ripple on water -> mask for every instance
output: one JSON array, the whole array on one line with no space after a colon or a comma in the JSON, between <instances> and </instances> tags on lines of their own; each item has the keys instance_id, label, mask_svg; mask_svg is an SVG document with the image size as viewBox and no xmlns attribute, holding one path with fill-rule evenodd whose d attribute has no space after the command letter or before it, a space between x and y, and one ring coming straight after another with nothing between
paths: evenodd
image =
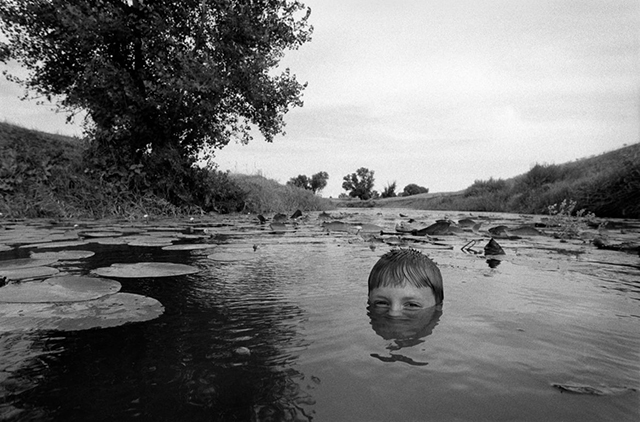
<instances>
[{"instance_id":1,"label":"ripple on water","mask_svg":"<svg viewBox=\"0 0 640 422\"><path fill-rule=\"evenodd\" d=\"M119 279L123 292L151 297L163 305L165 312L153 321L75 332L0 333L0 416L37 420L312 420L422 420L426 414L440 420L633 420L638 416L638 353L640 349L637 256L598 250L585 241L563 243L546 235L497 240L506 254L492 267L481 251L490 238L485 228L503 225L512 228L535 220L515 215L442 213L430 211L373 209L330 213L346 231L325 231L316 213L294 225L287 220L284 233L274 233L249 217L221 218L139 224L87 224L81 229L90 235L80 244L57 244L66 251L88 251L95 254L78 259L73 270L84 275L113 264L170 263L196 267L196 273L155 279L141 272L132 278ZM367 274L380 255L397 246L417 246L440 265L445 281L445 303L436 323L417 338L396 338L381 329L366 312ZM0 232L0 243L13 245L10 251L0 251L0 261L28 257L29 252L44 253L39 246L47 227L25 224ZM443 218L458 219L465 217L484 224L435 238L401 235L379 236L376 231L392 232L398 223L413 218L415 227L426 227ZM622 392L597 396L564 391L554 385L586 391ZM480 254L461 250L474 239ZM188 247L211 241L212 250ZM141 241L132 246L120 242L134 237ZM223 252L234 260L209 258ZM21 242L16 230L25 231Z\"/></svg>"}]
</instances>

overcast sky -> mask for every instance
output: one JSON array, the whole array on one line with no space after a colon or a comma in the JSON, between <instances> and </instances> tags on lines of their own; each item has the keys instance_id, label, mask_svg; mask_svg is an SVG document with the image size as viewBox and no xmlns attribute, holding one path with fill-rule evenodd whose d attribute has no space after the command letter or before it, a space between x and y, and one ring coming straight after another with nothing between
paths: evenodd
<instances>
[{"instance_id":1,"label":"overcast sky","mask_svg":"<svg viewBox=\"0 0 640 422\"><path fill-rule=\"evenodd\" d=\"M427 187L433 192L462 190L478 179L511 177L525 172L536 163L561 163L614 149L640 141L639 39L640 9L636 0L305 0L312 10L313 41L287 54L282 64L308 84L303 97L305 105L286 114L286 134L269 144L258 138L248 145L231 144L215 154L221 169L244 173L260 173L283 183L295 176L326 171L330 177L324 196L339 196L343 177L363 166L375 171L375 188L379 191L395 180L400 192L409 182ZM80 128L64 124L64 116L54 114L46 107L18 101L21 89L2 79L0 83L1 109L3 120L32 128L66 134L81 133Z\"/></svg>"}]
</instances>

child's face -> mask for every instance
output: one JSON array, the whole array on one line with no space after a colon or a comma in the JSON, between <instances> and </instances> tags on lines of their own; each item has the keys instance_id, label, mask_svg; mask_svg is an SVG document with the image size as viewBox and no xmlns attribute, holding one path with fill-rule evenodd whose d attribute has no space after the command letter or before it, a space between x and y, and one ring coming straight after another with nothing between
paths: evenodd
<instances>
[{"instance_id":1,"label":"child's face","mask_svg":"<svg viewBox=\"0 0 640 422\"><path fill-rule=\"evenodd\" d=\"M403 286L399 287L381 287L372 289L369 295L369 304L373 307L376 312L385 312L390 316L402 316L412 312L432 307L436 305L436 300L432 290L429 287L419 288L407 283Z\"/></svg>"}]
</instances>

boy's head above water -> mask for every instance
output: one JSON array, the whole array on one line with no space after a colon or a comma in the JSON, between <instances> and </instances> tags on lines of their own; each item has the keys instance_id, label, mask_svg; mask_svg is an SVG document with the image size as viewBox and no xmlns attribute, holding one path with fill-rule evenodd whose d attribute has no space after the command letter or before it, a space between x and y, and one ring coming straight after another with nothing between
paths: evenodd
<instances>
[{"instance_id":1,"label":"boy's head above water","mask_svg":"<svg viewBox=\"0 0 640 422\"><path fill-rule=\"evenodd\" d=\"M439 269L433 261L425 255L414 249L394 249L381 257L372 269L368 279L369 305L380 310L385 310L390 314L396 314L400 315L405 311L419 310L442 304L444 295L442 277Z\"/></svg>"}]
</instances>

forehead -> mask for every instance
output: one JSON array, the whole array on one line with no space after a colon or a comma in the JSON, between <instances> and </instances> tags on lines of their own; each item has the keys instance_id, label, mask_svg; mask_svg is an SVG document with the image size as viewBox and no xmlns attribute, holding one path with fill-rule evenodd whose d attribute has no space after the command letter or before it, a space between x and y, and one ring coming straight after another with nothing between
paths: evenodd
<instances>
[{"instance_id":1,"label":"forehead","mask_svg":"<svg viewBox=\"0 0 640 422\"><path fill-rule=\"evenodd\" d=\"M368 297L379 297L399 299L428 299L433 297L433 293L430 288L424 287L419 288L406 282L403 286L390 286L378 287L371 290Z\"/></svg>"}]
</instances>

